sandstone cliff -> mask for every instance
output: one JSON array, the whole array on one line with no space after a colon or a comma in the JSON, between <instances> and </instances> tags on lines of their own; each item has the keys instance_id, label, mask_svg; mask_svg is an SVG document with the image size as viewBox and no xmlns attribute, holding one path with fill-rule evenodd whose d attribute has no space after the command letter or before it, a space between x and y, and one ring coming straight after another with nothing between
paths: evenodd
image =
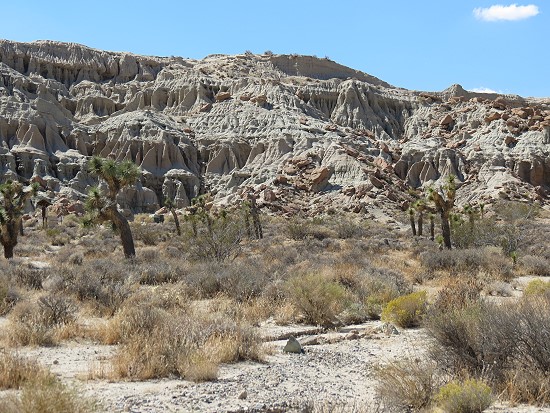
<instances>
[{"instance_id":1,"label":"sandstone cliff","mask_svg":"<svg viewBox=\"0 0 550 413\"><path fill-rule=\"evenodd\" d=\"M139 185L121 196L122 206L135 211L155 211L167 197L183 208L202 191L211 190L223 203L237 199L243 187L254 187L265 205L274 210L294 212L303 208L318 211L337 208L359 211L374 203L407 204L407 190L429 185L452 172L461 182L460 201L499 198L527 198L547 202L550 185L550 100L521 98L516 96L469 93L456 84L443 92L426 93L396 88L376 78L325 59L293 55L213 55L200 60L140 56L95 50L81 45L43 41L26 44L0 40L0 180L15 178L40 181L52 194L80 200L94 182L83 167L88 156L98 155L137 162L144 174Z\"/></svg>"}]
</instances>

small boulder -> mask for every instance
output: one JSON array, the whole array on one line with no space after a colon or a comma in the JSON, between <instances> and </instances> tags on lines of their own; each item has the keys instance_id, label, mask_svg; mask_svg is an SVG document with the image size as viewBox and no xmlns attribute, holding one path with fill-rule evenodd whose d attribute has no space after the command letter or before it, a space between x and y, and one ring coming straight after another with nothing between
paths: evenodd
<instances>
[{"instance_id":1,"label":"small boulder","mask_svg":"<svg viewBox=\"0 0 550 413\"><path fill-rule=\"evenodd\" d=\"M211 103L208 103L201 105L199 111L202 112L208 112L212 109L212 105Z\"/></svg>"},{"instance_id":2,"label":"small boulder","mask_svg":"<svg viewBox=\"0 0 550 413\"><path fill-rule=\"evenodd\" d=\"M305 353L305 352L302 347L298 340L293 336L290 336L283 350L283 352L300 354Z\"/></svg>"},{"instance_id":3,"label":"small boulder","mask_svg":"<svg viewBox=\"0 0 550 413\"><path fill-rule=\"evenodd\" d=\"M397 329L393 324L387 322L378 327L377 331L387 335L399 335L399 331Z\"/></svg>"},{"instance_id":4,"label":"small boulder","mask_svg":"<svg viewBox=\"0 0 550 413\"><path fill-rule=\"evenodd\" d=\"M216 101L218 102L222 102L231 98L231 96L230 92L219 92L216 96Z\"/></svg>"},{"instance_id":5,"label":"small boulder","mask_svg":"<svg viewBox=\"0 0 550 413\"><path fill-rule=\"evenodd\" d=\"M485 118L485 122L490 123L495 120L497 120L501 118L501 114L497 112L494 112L490 114Z\"/></svg>"},{"instance_id":6,"label":"small boulder","mask_svg":"<svg viewBox=\"0 0 550 413\"><path fill-rule=\"evenodd\" d=\"M447 126L453 123L454 123L454 121L453 117L449 114L447 114L440 122L440 126Z\"/></svg>"}]
</instances>

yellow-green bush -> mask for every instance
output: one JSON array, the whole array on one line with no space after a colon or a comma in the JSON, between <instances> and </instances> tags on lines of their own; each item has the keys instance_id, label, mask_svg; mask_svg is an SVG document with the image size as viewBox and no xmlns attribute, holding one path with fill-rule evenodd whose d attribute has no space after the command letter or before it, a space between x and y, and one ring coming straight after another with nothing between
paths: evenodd
<instances>
[{"instance_id":1,"label":"yellow-green bush","mask_svg":"<svg viewBox=\"0 0 550 413\"><path fill-rule=\"evenodd\" d=\"M348 292L343 286L333 279L323 274L307 274L290 278L287 282L286 286L287 296L290 302L300 311L304 318L304 322L313 324L327 326L337 324L337 316L346 308L348 301Z\"/></svg>"},{"instance_id":2,"label":"yellow-green bush","mask_svg":"<svg viewBox=\"0 0 550 413\"><path fill-rule=\"evenodd\" d=\"M524 294L527 295L539 295L546 294L550 292L550 281L544 281L540 279L537 279L530 281L527 285L524 290Z\"/></svg>"},{"instance_id":3,"label":"yellow-green bush","mask_svg":"<svg viewBox=\"0 0 550 413\"><path fill-rule=\"evenodd\" d=\"M401 327L405 328L417 326L426 312L426 305L427 303L425 291L412 292L413 293L396 298L388 303L382 312L381 320L391 322Z\"/></svg>"},{"instance_id":4,"label":"yellow-green bush","mask_svg":"<svg viewBox=\"0 0 550 413\"><path fill-rule=\"evenodd\" d=\"M440 406L445 413L480 413L489 407L492 403L492 392L490 387L482 381L471 379L462 383L456 382L452 382L447 384L441 388L435 398L436 403Z\"/></svg>"}]
</instances>

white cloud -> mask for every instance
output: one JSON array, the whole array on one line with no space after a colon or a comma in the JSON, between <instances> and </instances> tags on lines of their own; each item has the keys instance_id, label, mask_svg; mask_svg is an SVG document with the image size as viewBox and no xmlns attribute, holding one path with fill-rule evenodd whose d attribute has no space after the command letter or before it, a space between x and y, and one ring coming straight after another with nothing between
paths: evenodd
<instances>
[{"instance_id":1,"label":"white cloud","mask_svg":"<svg viewBox=\"0 0 550 413\"><path fill-rule=\"evenodd\" d=\"M468 90L468 91L478 93L494 93L492 94L498 93L502 93L486 87L480 87L478 88L473 88Z\"/></svg>"},{"instance_id":2,"label":"white cloud","mask_svg":"<svg viewBox=\"0 0 550 413\"><path fill-rule=\"evenodd\" d=\"M513 4L508 6L498 5L494 5L488 8L475 8L473 11L474 16L479 20L488 21L510 21L521 20L533 17L539 14L539 8L535 5L521 5Z\"/></svg>"}]
</instances>

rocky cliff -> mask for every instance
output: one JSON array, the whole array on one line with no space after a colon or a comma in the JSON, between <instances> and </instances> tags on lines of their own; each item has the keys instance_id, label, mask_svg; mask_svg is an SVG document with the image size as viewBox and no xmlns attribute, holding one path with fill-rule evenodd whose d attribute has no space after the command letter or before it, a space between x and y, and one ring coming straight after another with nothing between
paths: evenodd
<instances>
[{"instance_id":1,"label":"rocky cliff","mask_svg":"<svg viewBox=\"0 0 550 413\"><path fill-rule=\"evenodd\" d=\"M332 208L359 211L373 203L406 206L409 190L432 184L449 173L457 176L461 184L459 191L461 202L497 198L535 199L547 203L550 186L550 100L521 98L517 96L470 93L455 85L442 92L427 93L396 88L376 78L325 59L294 55L211 55L200 61L175 57L155 57L99 51L81 45L42 41L27 44L0 40L0 180L16 178L40 182L54 196L81 200L94 181L83 166L91 154L136 162L143 172L141 183L121 196L122 206L135 211L155 211L167 197L183 208L202 191L212 191L220 202L234 202L245 187L255 189L264 205L275 211L292 212L302 209L320 211Z\"/></svg>"}]
</instances>

